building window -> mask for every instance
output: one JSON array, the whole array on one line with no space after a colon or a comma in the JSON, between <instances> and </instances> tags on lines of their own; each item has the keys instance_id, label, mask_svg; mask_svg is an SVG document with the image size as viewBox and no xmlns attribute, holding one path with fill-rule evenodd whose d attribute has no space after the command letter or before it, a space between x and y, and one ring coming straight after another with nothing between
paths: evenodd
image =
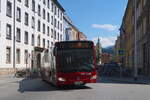
<instances>
[{"instance_id":1,"label":"building window","mask_svg":"<svg viewBox=\"0 0 150 100\"><path fill-rule=\"evenodd\" d=\"M20 49L17 49L16 52L16 63L19 64L20 64Z\"/></svg>"},{"instance_id":2,"label":"building window","mask_svg":"<svg viewBox=\"0 0 150 100\"><path fill-rule=\"evenodd\" d=\"M53 16L51 16L51 25L53 25Z\"/></svg>"},{"instance_id":3,"label":"building window","mask_svg":"<svg viewBox=\"0 0 150 100\"><path fill-rule=\"evenodd\" d=\"M59 25L60 25L58 20L58 31L59 29Z\"/></svg>"},{"instance_id":4,"label":"building window","mask_svg":"<svg viewBox=\"0 0 150 100\"><path fill-rule=\"evenodd\" d=\"M45 34L45 24L43 22L43 34Z\"/></svg>"},{"instance_id":5,"label":"building window","mask_svg":"<svg viewBox=\"0 0 150 100\"><path fill-rule=\"evenodd\" d=\"M12 3L9 1L7 1L7 9L6 14L8 17L12 17Z\"/></svg>"},{"instance_id":6,"label":"building window","mask_svg":"<svg viewBox=\"0 0 150 100\"><path fill-rule=\"evenodd\" d=\"M46 17L45 13L45 9L43 9L43 19L47 18Z\"/></svg>"},{"instance_id":7,"label":"building window","mask_svg":"<svg viewBox=\"0 0 150 100\"><path fill-rule=\"evenodd\" d=\"M54 19L54 25L56 28L56 23L57 23L56 19Z\"/></svg>"},{"instance_id":8,"label":"building window","mask_svg":"<svg viewBox=\"0 0 150 100\"><path fill-rule=\"evenodd\" d=\"M21 0L16 0L19 2L21 2Z\"/></svg>"},{"instance_id":9,"label":"building window","mask_svg":"<svg viewBox=\"0 0 150 100\"><path fill-rule=\"evenodd\" d=\"M35 42L35 39L33 33L32 36L32 44L31 42L32 46L34 46Z\"/></svg>"},{"instance_id":10,"label":"building window","mask_svg":"<svg viewBox=\"0 0 150 100\"><path fill-rule=\"evenodd\" d=\"M11 33L12 35L11 30L11 25L9 24L7 24L6 29L6 37L7 39L11 39Z\"/></svg>"},{"instance_id":11,"label":"building window","mask_svg":"<svg viewBox=\"0 0 150 100\"><path fill-rule=\"evenodd\" d=\"M27 44L28 44L28 33L29 32L25 31L24 43Z\"/></svg>"},{"instance_id":12,"label":"building window","mask_svg":"<svg viewBox=\"0 0 150 100\"><path fill-rule=\"evenodd\" d=\"M38 30L40 33L41 29L41 23L39 19L38 21Z\"/></svg>"},{"instance_id":13,"label":"building window","mask_svg":"<svg viewBox=\"0 0 150 100\"><path fill-rule=\"evenodd\" d=\"M55 4L51 3L51 9L52 13L54 10L54 5Z\"/></svg>"},{"instance_id":14,"label":"building window","mask_svg":"<svg viewBox=\"0 0 150 100\"><path fill-rule=\"evenodd\" d=\"M41 16L41 7L42 6L38 5L38 15Z\"/></svg>"},{"instance_id":15,"label":"building window","mask_svg":"<svg viewBox=\"0 0 150 100\"><path fill-rule=\"evenodd\" d=\"M51 29L51 38L53 38L53 29Z\"/></svg>"},{"instance_id":16,"label":"building window","mask_svg":"<svg viewBox=\"0 0 150 100\"><path fill-rule=\"evenodd\" d=\"M61 11L61 15L60 19L62 20L63 19L63 15Z\"/></svg>"},{"instance_id":17,"label":"building window","mask_svg":"<svg viewBox=\"0 0 150 100\"><path fill-rule=\"evenodd\" d=\"M46 1L44 0L43 0L43 4L46 5Z\"/></svg>"},{"instance_id":18,"label":"building window","mask_svg":"<svg viewBox=\"0 0 150 100\"><path fill-rule=\"evenodd\" d=\"M47 12L47 21L50 22L50 14L51 13Z\"/></svg>"},{"instance_id":19,"label":"building window","mask_svg":"<svg viewBox=\"0 0 150 100\"><path fill-rule=\"evenodd\" d=\"M12 48L8 47L6 49L6 63L9 64L11 63L11 49Z\"/></svg>"},{"instance_id":20,"label":"building window","mask_svg":"<svg viewBox=\"0 0 150 100\"><path fill-rule=\"evenodd\" d=\"M31 23L33 30L35 27L35 18L33 16L32 19Z\"/></svg>"},{"instance_id":21,"label":"building window","mask_svg":"<svg viewBox=\"0 0 150 100\"><path fill-rule=\"evenodd\" d=\"M62 32L62 24L60 24L60 29Z\"/></svg>"},{"instance_id":22,"label":"building window","mask_svg":"<svg viewBox=\"0 0 150 100\"><path fill-rule=\"evenodd\" d=\"M50 43L48 39L47 42L47 48L51 47L50 46L49 47Z\"/></svg>"},{"instance_id":23,"label":"building window","mask_svg":"<svg viewBox=\"0 0 150 100\"><path fill-rule=\"evenodd\" d=\"M19 42L21 41L21 31L18 27L17 29L16 32L17 30L16 35L16 41Z\"/></svg>"},{"instance_id":24,"label":"building window","mask_svg":"<svg viewBox=\"0 0 150 100\"><path fill-rule=\"evenodd\" d=\"M45 39L43 39L43 48L45 48Z\"/></svg>"},{"instance_id":25,"label":"building window","mask_svg":"<svg viewBox=\"0 0 150 100\"><path fill-rule=\"evenodd\" d=\"M57 12L57 7L55 5L55 9L54 13L56 16Z\"/></svg>"},{"instance_id":26,"label":"building window","mask_svg":"<svg viewBox=\"0 0 150 100\"><path fill-rule=\"evenodd\" d=\"M58 17L59 19L60 10L58 8Z\"/></svg>"},{"instance_id":27,"label":"building window","mask_svg":"<svg viewBox=\"0 0 150 100\"><path fill-rule=\"evenodd\" d=\"M27 64L28 64L28 50L25 50L24 55L24 63Z\"/></svg>"},{"instance_id":28,"label":"building window","mask_svg":"<svg viewBox=\"0 0 150 100\"><path fill-rule=\"evenodd\" d=\"M58 32L57 36L58 42L59 40L59 34Z\"/></svg>"},{"instance_id":29,"label":"building window","mask_svg":"<svg viewBox=\"0 0 150 100\"><path fill-rule=\"evenodd\" d=\"M18 6L17 9L17 21L21 22L21 10Z\"/></svg>"},{"instance_id":30,"label":"building window","mask_svg":"<svg viewBox=\"0 0 150 100\"><path fill-rule=\"evenodd\" d=\"M37 46L41 47L40 46L40 36L38 36L37 41Z\"/></svg>"},{"instance_id":31,"label":"building window","mask_svg":"<svg viewBox=\"0 0 150 100\"><path fill-rule=\"evenodd\" d=\"M62 35L60 35L60 41L62 41Z\"/></svg>"},{"instance_id":32,"label":"building window","mask_svg":"<svg viewBox=\"0 0 150 100\"><path fill-rule=\"evenodd\" d=\"M28 7L29 7L29 0L25 0L25 6Z\"/></svg>"},{"instance_id":33,"label":"building window","mask_svg":"<svg viewBox=\"0 0 150 100\"><path fill-rule=\"evenodd\" d=\"M50 7L50 0L47 0L47 5L49 9Z\"/></svg>"},{"instance_id":34,"label":"building window","mask_svg":"<svg viewBox=\"0 0 150 100\"><path fill-rule=\"evenodd\" d=\"M29 17L28 13L25 12L25 23L24 21L25 25L27 25L28 27L29 23Z\"/></svg>"},{"instance_id":35,"label":"building window","mask_svg":"<svg viewBox=\"0 0 150 100\"><path fill-rule=\"evenodd\" d=\"M51 47L53 47L53 42L51 42Z\"/></svg>"},{"instance_id":36,"label":"building window","mask_svg":"<svg viewBox=\"0 0 150 100\"><path fill-rule=\"evenodd\" d=\"M48 25L47 27L47 34L49 37L50 33L50 29Z\"/></svg>"},{"instance_id":37,"label":"building window","mask_svg":"<svg viewBox=\"0 0 150 100\"><path fill-rule=\"evenodd\" d=\"M54 39L56 39L56 31L54 31Z\"/></svg>"},{"instance_id":38,"label":"building window","mask_svg":"<svg viewBox=\"0 0 150 100\"><path fill-rule=\"evenodd\" d=\"M32 11L36 12L35 11L35 0L32 0Z\"/></svg>"}]
</instances>

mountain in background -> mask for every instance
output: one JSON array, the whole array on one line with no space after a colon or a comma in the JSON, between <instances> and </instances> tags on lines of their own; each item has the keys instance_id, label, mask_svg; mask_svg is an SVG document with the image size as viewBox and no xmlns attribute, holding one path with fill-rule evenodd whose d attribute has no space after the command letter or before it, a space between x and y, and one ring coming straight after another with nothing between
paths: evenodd
<instances>
[{"instance_id":1,"label":"mountain in background","mask_svg":"<svg viewBox=\"0 0 150 100\"><path fill-rule=\"evenodd\" d=\"M102 48L102 53L106 53L113 54L114 52L114 46L108 46L110 47Z\"/></svg>"}]
</instances>

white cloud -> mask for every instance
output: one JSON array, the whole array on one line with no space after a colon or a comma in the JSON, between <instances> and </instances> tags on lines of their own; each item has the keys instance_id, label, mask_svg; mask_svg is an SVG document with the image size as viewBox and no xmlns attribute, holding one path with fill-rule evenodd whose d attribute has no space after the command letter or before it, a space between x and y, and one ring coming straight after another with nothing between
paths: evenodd
<instances>
[{"instance_id":1,"label":"white cloud","mask_svg":"<svg viewBox=\"0 0 150 100\"><path fill-rule=\"evenodd\" d=\"M117 25L107 24L101 24L103 25L99 24L93 24L92 26L93 28L104 29L109 31L113 31L118 29L118 26Z\"/></svg>"},{"instance_id":2,"label":"white cloud","mask_svg":"<svg viewBox=\"0 0 150 100\"><path fill-rule=\"evenodd\" d=\"M113 46L114 45L117 38L118 37L99 37L101 42L102 47L104 47ZM92 39L94 42L95 43L97 43L98 37L96 37Z\"/></svg>"}]
</instances>

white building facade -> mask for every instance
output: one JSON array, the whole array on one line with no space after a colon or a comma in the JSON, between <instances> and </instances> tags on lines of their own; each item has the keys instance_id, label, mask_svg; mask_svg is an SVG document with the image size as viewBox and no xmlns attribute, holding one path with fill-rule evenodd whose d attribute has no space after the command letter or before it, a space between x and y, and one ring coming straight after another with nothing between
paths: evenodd
<instances>
[{"instance_id":1,"label":"white building facade","mask_svg":"<svg viewBox=\"0 0 150 100\"><path fill-rule=\"evenodd\" d=\"M64 10L57 0L0 0L0 69L9 68L11 69L16 68L24 68L36 66L35 62L36 57L35 54L37 48L42 49L48 49L53 46L55 42L64 40L63 39L63 18Z\"/></svg>"}]
</instances>

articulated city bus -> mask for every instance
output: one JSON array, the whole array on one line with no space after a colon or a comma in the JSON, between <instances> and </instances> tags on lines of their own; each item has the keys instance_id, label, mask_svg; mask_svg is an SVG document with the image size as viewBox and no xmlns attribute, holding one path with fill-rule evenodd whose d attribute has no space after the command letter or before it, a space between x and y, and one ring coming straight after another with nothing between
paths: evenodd
<instances>
[{"instance_id":1,"label":"articulated city bus","mask_svg":"<svg viewBox=\"0 0 150 100\"><path fill-rule=\"evenodd\" d=\"M94 43L91 41L66 41L64 42L59 42L55 43L55 46L53 50L47 50L47 53L45 53L45 58L43 59L47 58L47 61L44 62L41 68L41 73L42 79L47 81L57 86L72 85L83 85L87 83L95 83L96 81L97 76L96 73L96 56L95 52ZM48 63L49 62L51 63Z\"/></svg>"}]
</instances>

